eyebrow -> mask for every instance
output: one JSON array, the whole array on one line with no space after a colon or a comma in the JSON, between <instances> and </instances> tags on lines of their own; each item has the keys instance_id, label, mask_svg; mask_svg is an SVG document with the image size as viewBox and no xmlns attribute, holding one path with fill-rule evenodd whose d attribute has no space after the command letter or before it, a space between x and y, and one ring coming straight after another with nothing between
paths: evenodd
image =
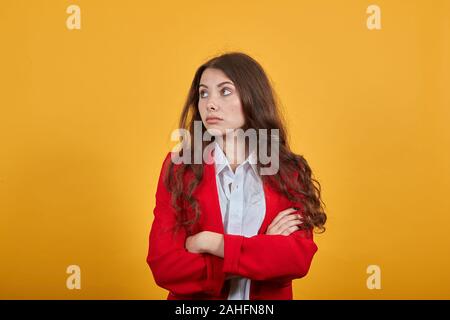
<instances>
[{"instance_id":1,"label":"eyebrow","mask_svg":"<svg viewBox=\"0 0 450 320\"><path fill-rule=\"evenodd\" d=\"M225 81L220 83L216 86L219 87L225 84L230 84L234 86L235 85L231 82L229 81ZM204 87L208 88L209 87L204 84L200 84L199 87L203 86Z\"/></svg>"}]
</instances>

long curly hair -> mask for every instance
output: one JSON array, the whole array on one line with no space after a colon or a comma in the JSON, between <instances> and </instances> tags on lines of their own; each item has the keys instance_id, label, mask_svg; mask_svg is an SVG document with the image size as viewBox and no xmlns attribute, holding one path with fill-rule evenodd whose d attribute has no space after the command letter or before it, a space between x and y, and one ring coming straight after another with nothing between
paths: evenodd
<instances>
[{"instance_id":1,"label":"long curly hair","mask_svg":"<svg viewBox=\"0 0 450 320\"><path fill-rule=\"evenodd\" d=\"M205 69L212 68L221 70L228 78L232 80L239 94L245 119L243 130L254 128L257 133L261 129L278 129L279 155L279 171L273 175L259 175L262 179L290 200L303 205L303 222L298 228L303 229L314 229L319 233L324 233L327 217L322 206L320 183L312 177L312 171L305 158L292 152L288 144L286 130L279 109L275 93L263 68L256 60L246 54L239 52L229 52L213 58L200 66L196 71L179 120L179 127L189 132L192 138L194 134L194 121L201 121L200 113L198 108L200 79ZM184 227L188 235L192 233L192 228L198 221L201 214L197 199L193 194L203 177L203 164L194 163L188 164L175 164L171 161L164 177L164 184L171 194L171 203L176 211L176 221L175 230ZM202 156L208 142L202 141L201 145L196 145L189 141L189 145L182 148L178 151L178 156L182 157L184 152L190 153L190 159L194 159L194 154L200 147ZM257 165L258 169L271 164L261 164L258 158ZM185 175L191 176L186 186L184 181ZM189 215L185 209L189 207L194 214ZM202 134L207 130L202 122Z\"/></svg>"}]
</instances>

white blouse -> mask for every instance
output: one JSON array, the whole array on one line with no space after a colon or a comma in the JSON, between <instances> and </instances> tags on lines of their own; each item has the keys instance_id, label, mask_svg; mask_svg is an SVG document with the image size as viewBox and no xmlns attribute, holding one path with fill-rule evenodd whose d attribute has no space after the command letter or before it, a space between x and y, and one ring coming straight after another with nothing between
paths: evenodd
<instances>
[{"instance_id":1,"label":"white blouse","mask_svg":"<svg viewBox=\"0 0 450 320\"><path fill-rule=\"evenodd\" d=\"M237 167L234 173L225 154L217 142L215 142L214 151L215 172L223 223L225 229L225 233L250 237L256 235L263 221L265 215L266 207L263 185L262 181L257 172L256 162L257 160L255 149L246 160ZM230 279L230 292L227 300L249 300L250 286L250 279L242 277Z\"/></svg>"}]
</instances>

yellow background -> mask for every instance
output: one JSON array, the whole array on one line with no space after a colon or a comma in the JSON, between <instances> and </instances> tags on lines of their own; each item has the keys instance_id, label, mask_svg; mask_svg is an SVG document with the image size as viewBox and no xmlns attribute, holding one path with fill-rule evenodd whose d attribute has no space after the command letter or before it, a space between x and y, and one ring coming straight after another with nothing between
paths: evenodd
<instances>
[{"instance_id":1,"label":"yellow background","mask_svg":"<svg viewBox=\"0 0 450 320\"><path fill-rule=\"evenodd\" d=\"M0 298L79 299L165 299L168 292L156 286L145 260L157 180L162 160L172 145L170 134L177 126L178 118L195 70L206 59L228 50L241 50L251 55L265 67L283 104L293 149L305 156L321 184L328 217L327 232L315 237L319 248L307 277L294 281L294 299L450 299L450 127L450 1L401 0L391 1L166 1L28 1L2 0L0 11ZM66 7L75 3L81 7L81 30L68 30ZM372 4L380 5L382 30L368 30L366 8ZM68 290L66 269L71 263L81 267L81 290ZM368 290L366 267L373 264L381 267L381 290Z\"/></svg>"}]
</instances>

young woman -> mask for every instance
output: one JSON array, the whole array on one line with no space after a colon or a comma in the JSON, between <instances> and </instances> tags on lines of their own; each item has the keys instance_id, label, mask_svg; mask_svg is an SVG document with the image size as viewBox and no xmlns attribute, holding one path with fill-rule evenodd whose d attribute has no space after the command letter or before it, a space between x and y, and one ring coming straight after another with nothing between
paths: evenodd
<instances>
[{"instance_id":1,"label":"young woman","mask_svg":"<svg viewBox=\"0 0 450 320\"><path fill-rule=\"evenodd\" d=\"M285 130L269 80L259 63L244 53L233 52L218 56L201 65L196 72L178 126L187 130L188 137L184 139L181 150L168 153L162 165L157 188L153 222L150 233L147 260L156 283L169 291L167 299L292 299L292 280L304 277L308 272L317 247L313 240L313 229L324 232L326 219L320 196L320 185L313 177L306 159L290 151ZM238 139L238 133L253 131L257 144L247 145L246 139ZM271 152L270 162L261 160L265 143ZM210 136L211 141L192 141L191 137L198 136L197 128L201 131L200 137ZM277 134L263 135L271 129ZM192 160L202 155L200 163Z\"/></svg>"}]
</instances>

